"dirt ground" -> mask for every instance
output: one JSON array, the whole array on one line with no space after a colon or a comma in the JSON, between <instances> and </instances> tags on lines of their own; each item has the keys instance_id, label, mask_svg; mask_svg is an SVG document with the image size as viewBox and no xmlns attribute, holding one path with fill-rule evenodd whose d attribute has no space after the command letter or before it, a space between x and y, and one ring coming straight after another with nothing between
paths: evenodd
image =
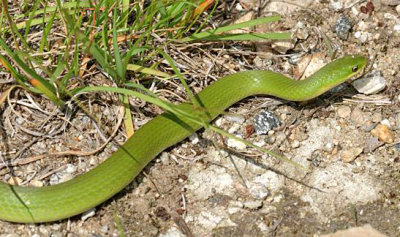
<instances>
[{"instance_id":1,"label":"dirt ground","mask_svg":"<svg viewBox=\"0 0 400 237\"><path fill-rule=\"evenodd\" d=\"M361 54L369 58L368 71L381 71L381 82L387 86L373 94L361 94L348 83L308 103L297 103L261 96L245 99L228 109L229 115L220 116L214 124L257 145L279 152L307 168L303 170L259 152L233 140L225 138L228 149L217 149L212 140L221 145L222 139L211 132L203 130L159 155L132 183L113 198L85 215L53 223L28 225L0 222L0 236L119 236L123 234L127 236L299 236L317 236L356 226L368 224L388 236L400 236L400 111L400 6L387 4L395 1L372 1L373 9L364 1L272 1L259 8L259 1L226 1L225 10L213 17L212 24L219 24L278 13L283 16L280 22L248 30L261 31L293 31L293 40L289 42L214 42L172 45L166 48L178 64L195 92L221 77L235 72L256 69L266 69L299 78L330 60L331 52L336 51L337 57L347 54ZM115 95L94 95L85 101L93 114L99 115L108 135L102 135L92 121L80 111L66 115L55 115L46 124L41 123L55 111L50 102L16 88L1 114L0 149L3 158L19 155L21 163L40 154L61 152L67 150L92 151L101 146L109 135L116 131L114 143L121 144L125 141L124 130L120 123L121 111ZM13 167L14 179L7 168L0 170L3 181L38 186L53 184L68 180L93 168L115 151L116 146L110 143L100 153L84 156L74 155L45 158ZM280 126L264 136L249 132L255 115L265 110L273 112L281 122ZM155 93L173 102L180 102L185 92L177 83L164 84L154 80L152 86ZM138 128L161 111L157 107L131 99L136 124ZM344 16L352 27L347 38L337 31L337 20ZM92 80L101 84L105 79L98 75ZM42 136L53 132L51 136Z\"/></svg>"}]
</instances>

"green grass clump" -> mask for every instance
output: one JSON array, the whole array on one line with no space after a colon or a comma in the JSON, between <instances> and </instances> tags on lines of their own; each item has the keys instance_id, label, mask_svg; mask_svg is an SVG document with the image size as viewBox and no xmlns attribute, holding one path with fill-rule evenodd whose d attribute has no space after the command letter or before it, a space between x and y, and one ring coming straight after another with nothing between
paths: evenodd
<instances>
[{"instance_id":1,"label":"green grass clump","mask_svg":"<svg viewBox=\"0 0 400 237\"><path fill-rule=\"evenodd\" d=\"M77 95L84 93L107 92L118 93L121 102L125 108L124 122L128 137L134 132L130 109L129 98L132 96L154 104L165 110L185 116L184 111L179 111L175 105L160 99L143 85L133 82L129 71L135 71L139 79L150 76L166 80L177 77L185 89L190 102L196 107L200 106L173 60L163 49L171 44L210 40L255 40L290 39L289 33L228 33L234 30L277 21L281 18L277 16L261 18L237 24L201 31L202 27L207 26L207 21L216 9L218 1L207 0L185 1L160 0L154 1L105 0L91 1L71 1L67 2L35 0L22 2L23 13L12 15L8 10L8 1L2 0L2 11L0 19L0 46L2 50L0 61L4 70L11 74L19 85L29 91L43 95L53 102L60 110L64 109L67 102L72 99L85 111ZM82 79L89 65L105 75L113 86L87 86L93 83ZM165 59L174 72L166 72L159 67ZM33 43L29 38L37 32L41 35L40 41ZM190 118L204 126L219 132L219 130L195 118ZM203 14L209 8L209 14Z\"/></svg>"}]
</instances>

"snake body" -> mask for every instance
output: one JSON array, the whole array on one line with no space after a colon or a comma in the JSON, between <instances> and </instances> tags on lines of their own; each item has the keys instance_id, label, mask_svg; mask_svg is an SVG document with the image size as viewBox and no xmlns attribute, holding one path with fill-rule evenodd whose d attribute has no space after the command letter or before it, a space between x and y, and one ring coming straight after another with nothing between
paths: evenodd
<instances>
[{"instance_id":1,"label":"snake body","mask_svg":"<svg viewBox=\"0 0 400 237\"><path fill-rule=\"evenodd\" d=\"M165 112L144 125L115 152L109 158L92 170L69 181L52 186L40 187L23 187L0 183L0 219L13 222L26 223L48 222L67 218L84 212L102 203L117 193L133 180L150 161L165 149L179 142L201 128L199 124L169 112ZM254 95L269 95L292 101L302 101L314 98L360 72L366 66L366 58L356 55L354 56L346 56L330 63L305 80L295 81L280 74L269 71L245 71L226 76L208 86L196 95L197 100L208 112L207 120L211 121L227 108L236 102L246 97ZM177 107L190 114L195 115L190 104L184 102Z\"/></svg>"}]
</instances>

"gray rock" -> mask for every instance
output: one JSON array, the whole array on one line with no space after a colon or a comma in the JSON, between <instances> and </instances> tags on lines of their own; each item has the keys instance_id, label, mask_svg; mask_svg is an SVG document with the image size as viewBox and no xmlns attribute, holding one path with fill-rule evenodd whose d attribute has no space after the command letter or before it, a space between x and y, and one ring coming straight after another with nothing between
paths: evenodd
<instances>
[{"instance_id":1,"label":"gray rock","mask_svg":"<svg viewBox=\"0 0 400 237\"><path fill-rule=\"evenodd\" d=\"M353 26L353 25L350 20L346 16L342 15L341 15L336 22L335 27L335 31L339 38L343 40L347 40L349 33Z\"/></svg>"},{"instance_id":2,"label":"gray rock","mask_svg":"<svg viewBox=\"0 0 400 237\"><path fill-rule=\"evenodd\" d=\"M386 81L384 77L382 75L381 71L374 71L357 80L352 83L352 84L357 91L364 94L368 95L377 93L384 89L386 86Z\"/></svg>"},{"instance_id":3,"label":"gray rock","mask_svg":"<svg viewBox=\"0 0 400 237\"><path fill-rule=\"evenodd\" d=\"M259 135L263 134L267 134L268 132L269 131L276 127L277 127L281 124L279 118L273 113L269 111L263 111L254 117L253 123L254 121L254 126L255 132Z\"/></svg>"},{"instance_id":4,"label":"gray rock","mask_svg":"<svg viewBox=\"0 0 400 237\"><path fill-rule=\"evenodd\" d=\"M370 138L366 139L364 146L364 153L368 153L372 152L376 149L384 144L383 142L379 141L380 140L376 137L368 137Z\"/></svg>"}]
</instances>

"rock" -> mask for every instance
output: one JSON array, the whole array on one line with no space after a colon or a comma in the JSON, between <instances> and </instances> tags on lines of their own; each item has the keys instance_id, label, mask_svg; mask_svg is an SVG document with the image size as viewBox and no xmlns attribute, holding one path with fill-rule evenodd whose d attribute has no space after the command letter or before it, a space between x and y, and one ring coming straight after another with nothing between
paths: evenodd
<instances>
[{"instance_id":1,"label":"rock","mask_svg":"<svg viewBox=\"0 0 400 237\"><path fill-rule=\"evenodd\" d=\"M400 13L400 6L399 4L396 8L396 11L399 15Z\"/></svg>"},{"instance_id":2,"label":"rock","mask_svg":"<svg viewBox=\"0 0 400 237\"><path fill-rule=\"evenodd\" d=\"M262 183L256 182L250 182L248 185L249 190L252 196L253 197L259 200L262 200L266 198L269 194L268 188Z\"/></svg>"},{"instance_id":3,"label":"rock","mask_svg":"<svg viewBox=\"0 0 400 237\"><path fill-rule=\"evenodd\" d=\"M269 111L262 111L257 115L255 116L253 121L254 125L254 128L255 132L259 135L263 134L267 134L268 132L274 128L279 126L280 124L279 118L273 113Z\"/></svg>"},{"instance_id":4,"label":"rock","mask_svg":"<svg viewBox=\"0 0 400 237\"><path fill-rule=\"evenodd\" d=\"M337 19L334 30L341 40L347 40L349 33L353 26L353 25L349 19L344 15L342 15Z\"/></svg>"},{"instance_id":5,"label":"rock","mask_svg":"<svg viewBox=\"0 0 400 237\"><path fill-rule=\"evenodd\" d=\"M85 212L81 215L81 220L84 221L91 217L93 217L95 214L96 209L94 208L91 209Z\"/></svg>"},{"instance_id":6,"label":"rock","mask_svg":"<svg viewBox=\"0 0 400 237\"><path fill-rule=\"evenodd\" d=\"M381 91L382 90L386 87L386 81L382 75L381 71L374 71L357 80L352 83L355 89L359 92L367 95L374 94Z\"/></svg>"},{"instance_id":7,"label":"rock","mask_svg":"<svg viewBox=\"0 0 400 237\"><path fill-rule=\"evenodd\" d=\"M66 172L63 172L60 179L59 178L59 183L67 182L68 181L73 179L75 177L71 174Z\"/></svg>"},{"instance_id":8,"label":"rock","mask_svg":"<svg viewBox=\"0 0 400 237\"><path fill-rule=\"evenodd\" d=\"M300 146L300 142L297 140L293 140L292 144L291 145L292 148L298 148Z\"/></svg>"},{"instance_id":9,"label":"rock","mask_svg":"<svg viewBox=\"0 0 400 237\"><path fill-rule=\"evenodd\" d=\"M171 228L167 230L164 234L161 234L158 236L163 237L184 237L187 235L182 234L177 227L173 226Z\"/></svg>"},{"instance_id":10,"label":"rock","mask_svg":"<svg viewBox=\"0 0 400 237\"><path fill-rule=\"evenodd\" d=\"M294 70L294 77L295 79L299 79L303 76L306 69L310 63L311 59L312 56L308 54L305 55L299 58L297 55L293 58L290 59L290 62L296 65L295 69Z\"/></svg>"},{"instance_id":11,"label":"rock","mask_svg":"<svg viewBox=\"0 0 400 237\"><path fill-rule=\"evenodd\" d=\"M20 178L18 177L10 177L10 179L8 181L9 184L14 185L19 185L24 181Z\"/></svg>"},{"instance_id":12,"label":"rock","mask_svg":"<svg viewBox=\"0 0 400 237\"><path fill-rule=\"evenodd\" d=\"M381 3L385 5L393 6L400 5L400 0L381 0Z\"/></svg>"},{"instance_id":13,"label":"rock","mask_svg":"<svg viewBox=\"0 0 400 237\"><path fill-rule=\"evenodd\" d=\"M340 118L348 118L350 116L351 112L351 108L348 106L341 106L337 109L337 113Z\"/></svg>"},{"instance_id":14,"label":"rock","mask_svg":"<svg viewBox=\"0 0 400 237\"><path fill-rule=\"evenodd\" d=\"M193 166L190 170L188 176L187 183L185 187L192 192L196 199L204 200L208 199L216 193L222 193L229 196L234 197L235 191L233 185L234 181L232 176L227 172L226 168L221 167L214 165L212 165L204 169L198 166Z\"/></svg>"},{"instance_id":15,"label":"rock","mask_svg":"<svg viewBox=\"0 0 400 237\"><path fill-rule=\"evenodd\" d=\"M353 161L362 153L363 149L358 147L354 147L347 150L343 150L341 154L341 158L343 162L348 163Z\"/></svg>"},{"instance_id":16,"label":"rock","mask_svg":"<svg viewBox=\"0 0 400 237\"><path fill-rule=\"evenodd\" d=\"M44 185L42 181L36 180L31 180L30 183L31 186L36 187L43 187Z\"/></svg>"},{"instance_id":17,"label":"rock","mask_svg":"<svg viewBox=\"0 0 400 237\"><path fill-rule=\"evenodd\" d=\"M189 135L189 139L193 145L194 145L198 144L199 140L198 135L195 133L193 133L190 137Z\"/></svg>"},{"instance_id":18,"label":"rock","mask_svg":"<svg viewBox=\"0 0 400 237\"><path fill-rule=\"evenodd\" d=\"M329 8L333 10L334 11L338 12L342 10L343 10L344 6L342 2L342 1L335 0L331 0L329 4Z\"/></svg>"},{"instance_id":19,"label":"rock","mask_svg":"<svg viewBox=\"0 0 400 237\"><path fill-rule=\"evenodd\" d=\"M379 141L380 140L376 137L370 137L366 139L364 146L364 152L367 153L373 152L376 149L384 144L383 142Z\"/></svg>"},{"instance_id":20,"label":"rock","mask_svg":"<svg viewBox=\"0 0 400 237\"><path fill-rule=\"evenodd\" d=\"M296 11L303 9L307 9L310 4L314 1L312 0L305 0L301 1L293 0L288 0L286 1L272 1L266 5L266 6L263 11L263 13L277 12L281 15L287 15L291 14Z\"/></svg>"},{"instance_id":21,"label":"rock","mask_svg":"<svg viewBox=\"0 0 400 237\"><path fill-rule=\"evenodd\" d=\"M372 36L372 34L368 32L362 32L358 31L354 33L354 37L360 41L362 43L366 43Z\"/></svg>"},{"instance_id":22,"label":"rock","mask_svg":"<svg viewBox=\"0 0 400 237\"><path fill-rule=\"evenodd\" d=\"M239 150L243 150L246 149L246 144L242 142L232 138L228 138L227 142L227 146L231 148L235 148ZM243 139L241 136L237 135L237 137Z\"/></svg>"},{"instance_id":23,"label":"rock","mask_svg":"<svg viewBox=\"0 0 400 237\"><path fill-rule=\"evenodd\" d=\"M360 108L356 107L351 113L351 118L352 122L356 124L357 125L364 125L366 121L366 117L364 112L363 111L362 112Z\"/></svg>"},{"instance_id":24,"label":"rock","mask_svg":"<svg viewBox=\"0 0 400 237\"><path fill-rule=\"evenodd\" d=\"M371 117L372 122L377 123L381 121L382 119L382 114L378 112L379 113L374 113Z\"/></svg>"},{"instance_id":25,"label":"rock","mask_svg":"<svg viewBox=\"0 0 400 237\"><path fill-rule=\"evenodd\" d=\"M400 129L400 113L397 113L395 116L395 129L398 129L396 130Z\"/></svg>"},{"instance_id":26,"label":"rock","mask_svg":"<svg viewBox=\"0 0 400 237\"><path fill-rule=\"evenodd\" d=\"M342 230L338 231L333 234L321 235L320 237L366 237L387 237L383 234L382 234L373 228L369 225L365 225L361 227L354 227L347 230Z\"/></svg>"},{"instance_id":27,"label":"rock","mask_svg":"<svg viewBox=\"0 0 400 237\"><path fill-rule=\"evenodd\" d=\"M253 200L251 201L247 201L244 203L244 207L249 208L247 209L255 210L261 208L263 204L262 201L258 200Z\"/></svg>"},{"instance_id":28,"label":"rock","mask_svg":"<svg viewBox=\"0 0 400 237\"><path fill-rule=\"evenodd\" d=\"M286 40L288 41L275 41L273 42L271 47L275 50L282 54L285 54L288 50L293 49L295 45L294 44L292 41Z\"/></svg>"},{"instance_id":29,"label":"rock","mask_svg":"<svg viewBox=\"0 0 400 237\"><path fill-rule=\"evenodd\" d=\"M243 124L245 120L245 118L243 116L239 115L225 115L224 118L225 119L232 122L239 124Z\"/></svg>"},{"instance_id":30,"label":"rock","mask_svg":"<svg viewBox=\"0 0 400 237\"><path fill-rule=\"evenodd\" d=\"M228 129L228 133L233 134L237 132L241 127L242 126L238 124L234 124Z\"/></svg>"},{"instance_id":31,"label":"rock","mask_svg":"<svg viewBox=\"0 0 400 237\"><path fill-rule=\"evenodd\" d=\"M316 53L312 55L311 59L308 64L303 74L302 78L307 78L313 74L321 68L326 64L325 59L322 53Z\"/></svg>"},{"instance_id":32,"label":"rock","mask_svg":"<svg viewBox=\"0 0 400 237\"><path fill-rule=\"evenodd\" d=\"M66 172L68 173L72 173L76 172L77 168L75 165L71 164L67 164Z\"/></svg>"},{"instance_id":33,"label":"rock","mask_svg":"<svg viewBox=\"0 0 400 237\"><path fill-rule=\"evenodd\" d=\"M248 187L252 197L258 200L264 200L269 194L270 196L270 192L275 193L279 191L284 185L284 180L282 177L275 173L271 171L268 171L263 174L256 177L252 180L248 182Z\"/></svg>"},{"instance_id":34,"label":"rock","mask_svg":"<svg viewBox=\"0 0 400 237\"><path fill-rule=\"evenodd\" d=\"M298 22L294 28L295 36L298 39L304 40L308 38L309 37L309 33L307 29L304 24L305 23L299 22Z\"/></svg>"},{"instance_id":35,"label":"rock","mask_svg":"<svg viewBox=\"0 0 400 237\"><path fill-rule=\"evenodd\" d=\"M394 146L396 150L400 151L400 143L396 143Z\"/></svg>"},{"instance_id":36,"label":"rock","mask_svg":"<svg viewBox=\"0 0 400 237\"><path fill-rule=\"evenodd\" d=\"M371 134L376 137L378 137L379 140L385 143L389 144L394 142L394 136L392 132L387 126L382 124L378 124L375 128L371 130Z\"/></svg>"},{"instance_id":37,"label":"rock","mask_svg":"<svg viewBox=\"0 0 400 237\"><path fill-rule=\"evenodd\" d=\"M389 120L388 119L384 119L380 121L381 124L386 126L390 129L391 129L391 125Z\"/></svg>"},{"instance_id":38,"label":"rock","mask_svg":"<svg viewBox=\"0 0 400 237\"><path fill-rule=\"evenodd\" d=\"M400 25L394 25L393 28L393 30L399 33L400 33Z\"/></svg>"}]
</instances>

